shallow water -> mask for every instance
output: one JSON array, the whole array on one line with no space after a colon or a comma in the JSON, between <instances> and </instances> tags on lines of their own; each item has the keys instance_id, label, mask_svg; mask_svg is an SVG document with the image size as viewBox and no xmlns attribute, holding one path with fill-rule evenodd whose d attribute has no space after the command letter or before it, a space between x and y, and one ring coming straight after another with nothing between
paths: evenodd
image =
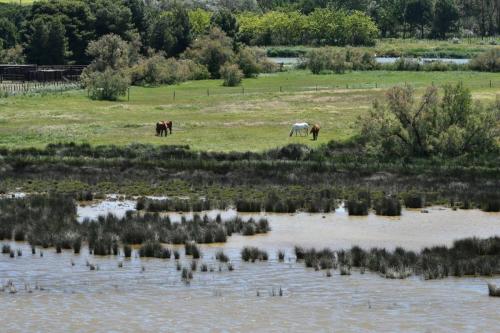
<instances>
[{"instance_id":1,"label":"shallow water","mask_svg":"<svg viewBox=\"0 0 500 333\"><path fill-rule=\"evenodd\" d=\"M454 211L436 207L423 214L418 211L404 211L400 218L388 218L372 215L365 217L350 217L344 212L323 215L319 214L267 214L272 230L269 234L250 237L234 235L224 244L201 246L203 255L189 287L182 282L174 260L90 256L84 247L81 255L73 255L69 250L57 255L54 249L44 249L44 257L32 256L28 245L21 243L11 243L14 249L21 248L24 256L12 259L0 254L0 283L12 278L19 291L16 295L0 291L0 312L2 316L2 330L16 332L118 331L133 332L182 331L290 331L415 332L498 331L500 299L487 296L486 281L500 282L500 278L451 278L435 281L423 281L417 277L404 280L388 280L371 273L362 274L354 270L352 276L340 276L337 270L330 279L322 272L306 269L302 263L294 263L293 245L339 248L357 244L364 247L378 246L393 247L399 245L413 249L439 244L451 244L454 239L476 235L483 237L500 234L500 215L476 211ZM263 263L242 263L239 252L245 244L268 249L271 261ZM214 254L222 247L236 268L231 272L214 260ZM278 248L286 251L286 260L282 264L275 259ZM25 281L33 288L37 282L44 290L23 291ZM201 261L214 268L214 272L199 272ZM99 271L89 271L86 260L99 265ZM192 261L181 256L181 262L186 266ZM284 296L271 296L273 291L277 295L281 286ZM118 268L118 261L123 261L123 268Z\"/></svg>"},{"instance_id":2,"label":"shallow water","mask_svg":"<svg viewBox=\"0 0 500 333\"><path fill-rule=\"evenodd\" d=\"M434 62L438 61L446 63L462 65L469 63L470 59L450 58L407 58L410 59L416 59L421 63ZM276 63L282 63L287 66L294 65L298 64L302 59L298 57L269 57L270 60ZM397 57L376 57L375 59L377 63L384 64L391 64L395 62L401 58Z\"/></svg>"}]
</instances>

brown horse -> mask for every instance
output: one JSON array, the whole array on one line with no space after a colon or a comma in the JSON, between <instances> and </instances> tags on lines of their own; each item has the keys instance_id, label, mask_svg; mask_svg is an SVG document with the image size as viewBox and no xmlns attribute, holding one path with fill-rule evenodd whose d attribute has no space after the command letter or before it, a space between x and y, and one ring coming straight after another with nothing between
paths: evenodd
<instances>
[{"instance_id":1,"label":"brown horse","mask_svg":"<svg viewBox=\"0 0 500 333\"><path fill-rule=\"evenodd\" d=\"M171 135L172 133L172 121L161 121L157 123L156 124L156 136L163 136L164 133L165 137L169 134L168 133L169 131Z\"/></svg>"},{"instance_id":2,"label":"brown horse","mask_svg":"<svg viewBox=\"0 0 500 333\"><path fill-rule=\"evenodd\" d=\"M310 133L314 134L313 135L313 140L316 141L319 135L319 134L321 127L317 124L316 124L311 128Z\"/></svg>"}]
</instances>

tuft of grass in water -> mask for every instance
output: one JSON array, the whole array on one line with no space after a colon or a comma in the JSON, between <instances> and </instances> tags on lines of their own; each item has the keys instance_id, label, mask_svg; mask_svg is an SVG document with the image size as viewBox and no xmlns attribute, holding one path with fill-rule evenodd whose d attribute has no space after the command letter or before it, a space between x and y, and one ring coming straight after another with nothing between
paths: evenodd
<instances>
[{"instance_id":1,"label":"tuft of grass in water","mask_svg":"<svg viewBox=\"0 0 500 333\"><path fill-rule=\"evenodd\" d=\"M229 262L229 258L222 250L218 250L220 251L217 251L216 256L215 254L216 259L220 261L221 262L225 262L223 263Z\"/></svg>"},{"instance_id":2,"label":"tuft of grass in water","mask_svg":"<svg viewBox=\"0 0 500 333\"><path fill-rule=\"evenodd\" d=\"M234 267L232 263L228 263L227 266L228 267L228 271L233 271L234 269Z\"/></svg>"},{"instance_id":3,"label":"tuft of grass in water","mask_svg":"<svg viewBox=\"0 0 500 333\"><path fill-rule=\"evenodd\" d=\"M190 264L191 270L192 272L193 270L193 272L197 270L197 261L193 260L192 262L191 260L191 266Z\"/></svg>"},{"instance_id":4,"label":"tuft of grass in water","mask_svg":"<svg viewBox=\"0 0 500 333\"><path fill-rule=\"evenodd\" d=\"M283 262L285 258L285 252L283 250L279 250L278 253L278 260L281 262Z\"/></svg>"},{"instance_id":5,"label":"tuft of grass in water","mask_svg":"<svg viewBox=\"0 0 500 333\"><path fill-rule=\"evenodd\" d=\"M296 258L296 260L304 260L305 256L305 251L302 247L296 246L294 247L294 251Z\"/></svg>"},{"instance_id":6,"label":"tuft of grass in water","mask_svg":"<svg viewBox=\"0 0 500 333\"><path fill-rule=\"evenodd\" d=\"M188 270L185 266L183 269L182 267L181 277L183 281L187 284L191 283L190 282L193 278L193 274L191 270Z\"/></svg>"},{"instance_id":7,"label":"tuft of grass in water","mask_svg":"<svg viewBox=\"0 0 500 333\"><path fill-rule=\"evenodd\" d=\"M77 237L78 238L75 238L72 245L74 252L74 254L78 254L80 253L82 241L81 238Z\"/></svg>"},{"instance_id":8,"label":"tuft of grass in water","mask_svg":"<svg viewBox=\"0 0 500 333\"><path fill-rule=\"evenodd\" d=\"M189 255L193 257L193 259L199 259L201 256L201 252L199 248L196 244L195 242L187 242L189 243L185 243L185 255L187 256Z\"/></svg>"},{"instance_id":9,"label":"tuft of grass in water","mask_svg":"<svg viewBox=\"0 0 500 333\"><path fill-rule=\"evenodd\" d=\"M249 262L247 261L255 262L256 260L263 261L267 261L268 259L268 255L266 251L258 249L257 247L244 247L241 252L241 256L244 261Z\"/></svg>"},{"instance_id":10,"label":"tuft of grass in water","mask_svg":"<svg viewBox=\"0 0 500 333\"><path fill-rule=\"evenodd\" d=\"M139 256L142 257L152 257L156 258L167 259L171 257L171 252L170 250L163 247L159 241L147 241L146 243L142 244L139 250Z\"/></svg>"},{"instance_id":11,"label":"tuft of grass in water","mask_svg":"<svg viewBox=\"0 0 500 333\"><path fill-rule=\"evenodd\" d=\"M500 297L500 288L495 285L491 283L488 283L489 296L496 297Z\"/></svg>"},{"instance_id":12,"label":"tuft of grass in water","mask_svg":"<svg viewBox=\"0 0 500 333\"><path fill-rule=\"evenodd\" d=\"M208 272L208 265L206 263L202 263L200 269L201 272Z\"/></svg>"},{"instance_id":13,"label":"tuft of grass in water","mask_svg":"<svg viewBox=\"0 0 500 333\"><path fill-rule=\"evenodd\" d=\"M399 200L395 197L390 196L392 197L385 197L380 199L375 202L374 207L377 215L392 216L397 216L401 215L401 204Z\"/></svg>"},{"instance_id":14,"label":"tuft of grass in water","mask_svg":"<svg viewBox=\"0 0 500 333\"><path fill-rule=\"evenodd\" d=\"M420 208L424 208L425 206L425 202L424 195L421 193L412 191L412 192L407 193L403 194L403 198L404 204L406 208L415 208L413 209Z\"/></svg>"},{"instance_id":15,"label":"tuft of grass in water","mask_svg":"<svg viewBox=\"0 0 500 333\"><path fill-rule=\"evenodd\" d=\"M482 210L486 212L500 212L500 198L487 198L489 199L485 199L482 205Z\"/></svg>"},{"instance_id":16,"label":"tuft of grass in water","mask_svg":"<svg viewBox=\"0 0 500 333\"><path fill-rule=\"evenodd\" d=\"M126 244L123 245L123 249L124 257L126 258L130 258L132 254L132 247L130 245Z\"/></svg>"},{"instance_id":17,"label":"tuft of grass in water","mask_svg":"<svg viewBox=\"0 0 500 333\"><path fill-rule=\"evenodd\" d=\"M346 206L347 206L348 214L352 216L363 216L368 215L369 205L366 201L361 200L357 200L351 199L352 200L348 200Z\"/></svg>"},{"instance_id":18,"label":"tuft of grass in water","mask_svg":"<svg viewBox=\"0 0 500 333\"><path fill-rule=\"evenodd\" d=\"M345 276L346 275L351 275L351 270L350 266L340 266L340 274Z\"/></svg>"},{"instance_id":19,"label":"tuft of grass in water","mask_svg":"<svg viewBox=\"0 0 500 333\"><path fill-rule=\"evenodd\" d=\"M178 250L174 250L173 252L174 258L175 260L179 260L180 256L180 254Z\"/></svg>"},{"instance_id":20,"label":"tuft of grass in water","mask_svg":"<svg viewBox=\"0 0 500 333\"><path fill-rule=\"evenodd\" d=\"M2 247L2 254L9 254L11 252L11 248L9 244L3 244Z\"/></svg>"}]
</instances>

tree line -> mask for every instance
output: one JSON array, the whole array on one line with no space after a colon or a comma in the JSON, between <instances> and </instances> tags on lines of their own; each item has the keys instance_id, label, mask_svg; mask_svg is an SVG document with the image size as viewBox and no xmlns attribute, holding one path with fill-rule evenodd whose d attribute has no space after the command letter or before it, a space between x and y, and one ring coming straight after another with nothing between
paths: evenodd
<instances>
[{"instance_id":1,"label":"tree line","mask_svg":"<svg viewBox=\"0 0 500 333\"><path fill-rule=\"evenodd\" d=\"M92 58L86 51L90 42L108 34L114 34L137 47L141 55L161 51L169 57L177 56L186 50L197 38L207 34L215 25L236 43L251 45L373 45L377 37L408 37L412 36L442 38L460 31L467 35L477 34L485 36L500 33L500 10L498 0L372 0L240 0L230 1L226 0L178 2L169 0L42 0L27 6L12 4L0 4L0 62L18 63L55 64L75 63L80 64L89 64Z\"/></svg>"}]
</instances>

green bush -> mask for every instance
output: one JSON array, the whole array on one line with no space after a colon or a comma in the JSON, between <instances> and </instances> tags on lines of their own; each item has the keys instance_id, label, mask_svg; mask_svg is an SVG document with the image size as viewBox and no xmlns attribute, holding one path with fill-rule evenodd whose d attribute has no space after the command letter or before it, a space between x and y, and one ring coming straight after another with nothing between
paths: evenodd
<instances>
[{"instance_id":1,"label":"green bush","mask_svg":"<svg viewBox=\"0 0 500 333\"><path fill-rule=\"evenodd\" d=\"M469 65L471 69L481 71L500 72L500 48L496 47L498 48L491 49L485 52L478 55L472 59Z\"/></svg>"},{"instance_id":2,"label":"green bush","mask_svg":"<svg viewBox=\"0 0 500 333\"><path fill-rule=\"evenodd\" d=\"M130 69L130 74L132 79L132 83L137 85L154 86L162 84L175 84L187 81L188 80L195 80L208 79L210 76L205 66L196 63L189 59L178 60L174 58L165 58L161 55L155 55L140 62Z\"/></svg>"},{"instance_id":3,"label":"green bush","mask_svg":"<svg viewBox=\"0 0 500 333\"><path fill-rule=\"evenodd\" d=\"M236 86L240 84L244 75L242 71L237 64L226 64L224 65L223 65L220 71L220 75L223 80L223 85L226 86L231 87Z\"/></svg>"},{"instance_id":4,"label":"green bush","mask_svg":"<svg viewBox=\"0 0 500 333\"><path fill-rule=\"evenodd\" d=\"M124 72L120 71L114 71L110 69L107 69L103 72L93 72L85 76L83 81L85 86L88 91L91 98L97 100L106 100L113 101L117 100L119 96L125 96L128 88L130 84L130 80Z\"/></svg>"},{"instance_id":5,"label":"green bush","mask_svg":"<svg viewBox=\"0 0 500 333\"><path fill-rule=\"evenodd\" d=\"M497 122L500 112L500 104L498 103L489 106L473 103L470 91L460 84L454 86L445 85L443 89L443 97L439 96L438 89L433 86L429 87L417 104L412 87L393 87L386 94L387 104L375 102L373 108L367 116L361 119L362 131L361 135L369 151L390 156L413 156L428 157L433 155L440 156L460 156L466 154L475 155L495 151L499 137Z\"/></svg>"}]
</instances>

